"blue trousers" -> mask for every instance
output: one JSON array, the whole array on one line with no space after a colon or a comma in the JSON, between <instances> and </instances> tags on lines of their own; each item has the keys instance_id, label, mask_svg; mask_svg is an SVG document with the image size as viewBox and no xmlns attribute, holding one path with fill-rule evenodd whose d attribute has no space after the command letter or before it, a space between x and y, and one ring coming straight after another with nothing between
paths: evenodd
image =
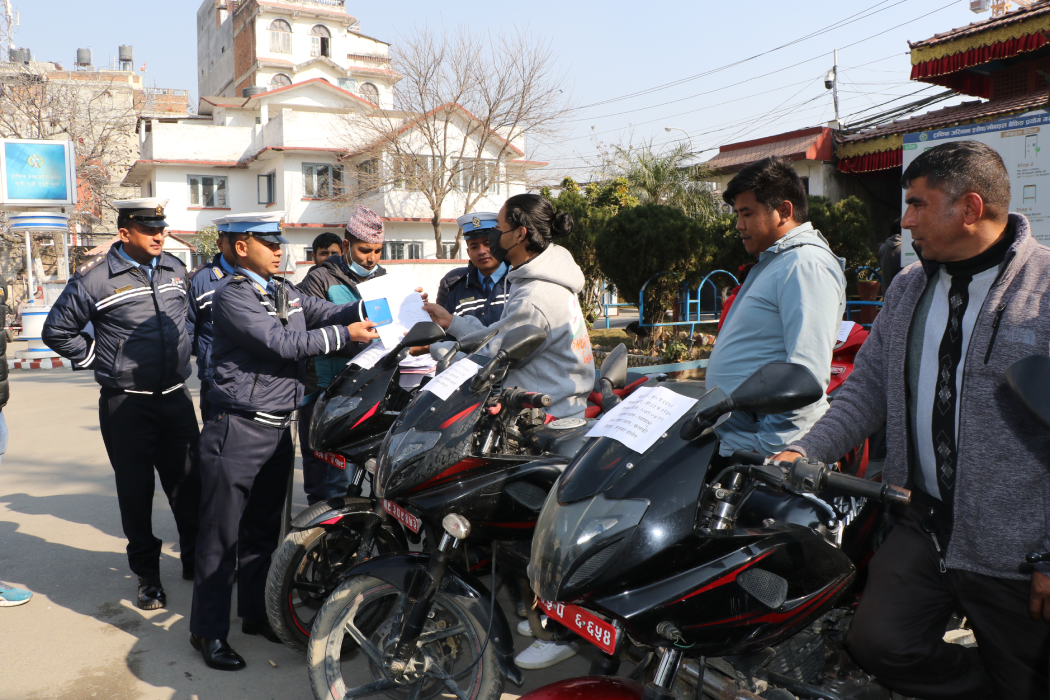
<instances>
[{"instance_id":1,"label":"blue trousers","mask_svg":"<svg viewBox=\"0 0 1050 700\"><path fill-rule=\"evenodd\" d=\"M289 470L293 468L294 454L290 429L267 426L244 417L213 409L214 416L205 422L201 435L201 463L202 497L190 631L197 636L210 639L225 639L229 631L235 561L238 565L238 616L245 619L266 620L265 585L272 554L277 546Z\"/></svg>"},{"instance_id":2,"label":"blue trousers","mask_svg":"<svg viewBox=\"0 0 1050 700\"><path fill-rule=\"evenodd\" d=\"M316 401L312 401L299 408L299 441L303 465L304 490L307 496L307 501L310 506L317 502L346 494L354 466L348 462L345 469L338 468L315 456L309 440L309 427Z\"/></svg>"}]
</instances>

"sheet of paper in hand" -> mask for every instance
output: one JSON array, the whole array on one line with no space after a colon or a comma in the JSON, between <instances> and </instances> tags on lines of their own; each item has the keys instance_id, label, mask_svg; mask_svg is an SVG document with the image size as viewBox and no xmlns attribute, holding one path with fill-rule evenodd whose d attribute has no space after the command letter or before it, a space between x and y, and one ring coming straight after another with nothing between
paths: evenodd
<instances>
[{"instance_id":1,"label":"sheet of paper in hand","mask_svg":"<svg viewBox=\"0 0 1050 700\"><path fill-rule=\"evenodd\" d=\"M643 453L653 445L659 437L671 427L696 404L697 399L682 395L663 387L639 388L608 413L587 433L587 437L608 437L616 440L635 452Z\"/></svg>"},{"instance_id":2,"label":"sheet of paper in hand","mask_svg":"<svg viewBox=\"0 0 1050 700\"><path fill-rule=\"evenodd\" d=\"M378 324L375 329L383 343L388 347L394 347L411 327L419 322L430 322L431 318L423 309L423 300L404 279L394 275L387 275L360 283L358 289L364 303L368 319ZM379 317L373 318L373 306Z\"/></svg>"},{"instance_id":3,"label":"sheet of paper in hand","mask_svg":"<svg viewBox=\"0 0 1050 700\"><path fill-rule=\"evenodd\" d=\"M447 400L465 381L474 377L480 368L478 364L467 358L464 358L453 364L423 387L423 391L430 391L443 400Z\"/></svg>"},{"instance_id":4,"label":"sheet of paper in hand","mask_svg":"<svg viewBox=\"0 0 1050 700\"><path fill-rule=\"evenodd\" d=\"M350 360L350 364L354 364L364 369L370 369L389 352L384 345L382 341L377 341L370 344L366 349Z\"/></svg>"}]
</instances>

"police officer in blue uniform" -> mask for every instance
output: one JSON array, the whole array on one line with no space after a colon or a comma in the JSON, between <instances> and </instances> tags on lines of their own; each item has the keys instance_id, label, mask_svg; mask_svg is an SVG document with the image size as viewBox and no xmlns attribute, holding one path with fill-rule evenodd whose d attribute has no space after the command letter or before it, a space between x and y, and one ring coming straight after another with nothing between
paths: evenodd
<instances>
[{"instance_id":1,"label":"police officer in blue uniform","mask_svg":"<svg viewBox=\"0 0 1050 700\"><path fill-rule=\"evenodd\" d=\"M74 369L91 369L101 388L99 411L101 433L112 465L130 567L138 577L138 607L145 609L163 608L167 600L160 579L159 564L162 541L153 535L151 522L156 468L179 530L183 579L193 580L200 494L197 447L199 431L186 381L190 373L190 340L187 330L187 271L180 259L163 252L166 200L147 198L117 201L119 237L106 254L83 266L67 285L49 313L41 336L50 349L74 362ZM83 332L89 322L93 324L94 339Z\"/></svg>"},{"instance_id":2,"label":"police officer in blue uniform","mask_svg":"<svg viewBox=\"0 0 1050 700\"><path fill-rule=\"evenodd\" d=\"M210 354L213 335L211 312L215 290L226 276L232 274L234 269L234 260L227 236L228 224L224 218L212 220L218 230L216 242L219 252L213 259L195 272L190 279L189 320L191 325L193 354L197 357L198 377L201 383L200 390L200 407L202 420L207 420L209 413L207 393L210 386L213 372L210 363Z\"/></svg>"},{"instance_id":3,"label":"police officer in blue uniform","mask_svg":"<svg viewBox=\"0 0 1050 700\"><path fill-rule=\"evenodd\" d=\"M378 337L371 322L364 321L361 302L341 306L301 294L294 285L274 277L281 263L281 213L228 216L228 236L237 263L233 274L225 276L212 297L213 342L211 352L213 384L209 391L211 411L201 433L201 525L190 627L191 643L211 668L239 671L246 661L227 643L235 560L238 566L238 616L242 618L242 632L281 643L267 621L263 591L272 553L278 544L282 507L294 455L290 430L291 414L302 402L306 358L338 350L353 341L363 342Z\"/></svg>"},{"instance_id":4,"label":"police officer in blue uniform","mask_svg":"<svg viewBox=\"0 0 1050 700\"><path fill-rule=\"evenodd\" d=\"M489 231L496 228L497 214L492 212L473 212L457 218L457 223L462 230L470 263L467 267L455 269L446 274L439 284L436 302L451 313L460 315L477 317L484 325L490 325L501 318L508 291L506 275L508 268L507 263L497 261L490 253L488 245Z\"/></svg>"}]
</instances>

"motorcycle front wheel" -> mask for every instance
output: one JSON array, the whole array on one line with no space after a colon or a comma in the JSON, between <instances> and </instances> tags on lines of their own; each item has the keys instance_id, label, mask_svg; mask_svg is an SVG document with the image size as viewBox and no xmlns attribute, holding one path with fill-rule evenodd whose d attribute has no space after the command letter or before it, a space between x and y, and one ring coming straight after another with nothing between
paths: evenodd
<instances>
[{"instance_id":1,"label":"motorcycle front wheel","mask_svg":"<svg viewBox=\"0 0 1050 700\"><path fill-rule=\"evenodd\" d=\"M355 530L340 528L329 530L318 527L290 532L272 556L265 589L265 596L268 619L277 636L289 647L301 653L306 652L314 618L329 595L342 580L342 574L353 565L361 537L360 533ZM367 558L402 549L395 536L384 528L379 528Z\"/></svg>"},{"instance_id":2,"label":"motorcycle front wheel","mask_svg":"<svg viewBox=\"0 0 1050 700\"><path fill-rule=\"evenodd\" d=\"M476 700L497 700L502 696L503 679L498 667L495 644L485 644L486 628L452 597L439 592L436 596L406 673L398 678L389 673L388 662L397 642L397 631L407 606L404 593L388 583L369 576L354 576L338 587L324 604L314 621L307 652L308 667L312 689L317 700L338 700L384 693L387 697L408 700L424 700L444 695ZM361 654L347 654L343 644L348 636L360 649Z\"/></svg>"}]
</instances>

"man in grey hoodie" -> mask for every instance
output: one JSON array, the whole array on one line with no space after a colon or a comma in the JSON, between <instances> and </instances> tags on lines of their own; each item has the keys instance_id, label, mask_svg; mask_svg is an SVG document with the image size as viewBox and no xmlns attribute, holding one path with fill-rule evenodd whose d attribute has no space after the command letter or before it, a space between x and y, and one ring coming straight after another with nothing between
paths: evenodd
<instances>
[{"instance_id":1,"label":"man in grey hoodie","mask_svg":"<svg viewBox=\"0 0 1050 700\"><path fill-rule=\"evenodd\" d=\"M827 412L810 431L776 459L792 461L800 456L831 463L887 421L887 451L882 481L912 489L912 504L896 515L894 526L870 562L867 583L847 637L847 648L863 668L900 694L925 699L1047 699L1050 626L1050 563L1037 564L1034 574L1018 570L1028 551L1050 551L1050 434L1012 395L1003 373L1014 362L1050 348L1050 250L1033 240L1026 217L1007 213L1011 198L1009 175L999 155L986 144L964 141L935 146L915 159L903 175L907 209L900 225L911 230L920 261L905 268L890 286L871 334L856 357L854 370ZM978 642L974 649L942 641L948 619L957 611L966 616Z\"/></svg>"},{"instance_id":2,"label":"man in grey hoodie","mask_svg":"<svg viewBox=\"0 0 1050 700\"><path fill-rule=\"evenodd\" d=\"M747 252L759 259L740 289L720 331L706 371L706 385L730 393L756 369L770 362L792 362L806 366L826 389L830 379L830 363L845 306L844 261L833 254L823 236L808 223L808 200L804 184L788 160L771 156L746 167L731 180L722 197L738 214L737 228ZM824 396L817 403L789 413L757 417L749 413L735 413L718 430L721 455L729 455L736 450L758 451L764 454L776 453L804 434L829 407Z\"/></svg>"}]
</instances>

